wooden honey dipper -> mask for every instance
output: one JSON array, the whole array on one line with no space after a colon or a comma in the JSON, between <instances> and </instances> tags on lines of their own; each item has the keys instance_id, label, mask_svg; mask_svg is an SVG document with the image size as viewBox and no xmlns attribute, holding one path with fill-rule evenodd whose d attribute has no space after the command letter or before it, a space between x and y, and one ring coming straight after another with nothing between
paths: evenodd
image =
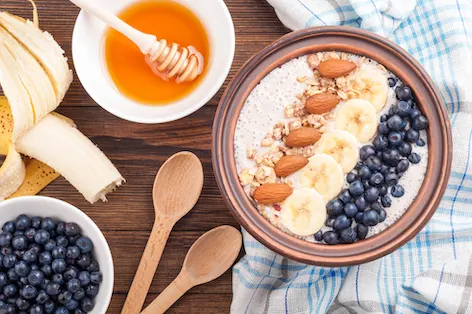
<instances>
[{"instance_id":1,"label":"wooden honey dipper","mask_svg":"<svg viewBox=\"0 0 472 314\"><path fill-rule=\"evenodd\" d=\"M203 71L204 60L203 56L195 47L191 46L180 48L178 44L174 43L168 45L165 39L157 40L156 36L144 33L134 28L116 16L99 7L99 5L89 0L69 0L74 4L92 14L134 42L145 56L146 62L155 74L165 80L175 79L177 83L189 82L195 80Z\"/></svg>"}]
</instances>

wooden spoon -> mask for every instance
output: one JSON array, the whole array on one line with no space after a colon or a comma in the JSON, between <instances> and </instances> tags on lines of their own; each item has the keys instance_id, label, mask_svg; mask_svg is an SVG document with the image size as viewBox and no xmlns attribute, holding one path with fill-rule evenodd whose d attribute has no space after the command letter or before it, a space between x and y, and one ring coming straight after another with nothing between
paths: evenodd
<instances>
[{"instance_id":1,"label":"wooden spoon","mask_svg":"<svg viewBox=\"0 0 472 314\"><path fill-rule=\"evenodd\" d=\"M144 314L152 314L163 313L168 309L182 296L193 287L214 280L222 275L231 267L238 256L242 245L242 237L240 232L232 226L220 226L209 231L202 235L192 246L188 252L181 271L174 281L141 313Z\"/></svg>"},{"instance_id":2,"label":"wooden spoon","mask_svg":"<svg viewBox=\"0 0 472 314\"><path fill-rule=\"evenodd\" d=\"M169 158L162 166L158 172L154 183L153 192L153 199L155 211L155 220L154 225L136 274L121 313L124 314L139 314L143 306L162 254L169 235L175 223L185 215L193 208L200 196L203 185L204 178L202 165L198 157L189 152L180 152Z\"/></svg>"}]
</instances>

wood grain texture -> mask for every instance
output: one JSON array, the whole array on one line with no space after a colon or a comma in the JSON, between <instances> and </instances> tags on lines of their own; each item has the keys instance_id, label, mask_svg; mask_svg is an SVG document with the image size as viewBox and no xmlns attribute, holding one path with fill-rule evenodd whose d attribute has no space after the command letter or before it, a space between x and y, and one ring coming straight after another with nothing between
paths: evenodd
<instances>
[{"instance_id":1,"label":"wood grain texture","mask_svg":"<svg viewBox=\"0 0 472 314\"><path fill-rule=\"evenodd\" d=\"M80 208L93 219L104 233L111 247L115 265L115 281L114 294L108 314L120 313L152 227L154 219L151 191L156 171L168 157L181 150L191 150L202 160L205 178L203 192L195 208L175 226L170 236L145 304L149 304L179 273L187 251L195 240L206 231L223 224L239 227L224 203L216 184L211 166L211 129L216 107L224 89L237 70L255 53L288 31L278 20L272 8L263 0L226 0L235 25L236 35L236 50L233 65L225 84L206 106L190 116L175 122L158 125L143 125L120 120L102 109L87 95L76 76L62 104L57 111L73 119L80 130L99 146L114 163L128 182L111 195L108 203L88 204L73 187L60 177L40 194L62 199ZM206 285L193 288L170 309L167 313L228 313L232 297L231 273L227 272L224 276ZM79 10L66 0L36 0L39 9L40 27L50 32L64 49L72 68L71 45L73 26ZM27 0L0 0L0 9L31 19L31 8Z\"/></svg>"}]
</instances>

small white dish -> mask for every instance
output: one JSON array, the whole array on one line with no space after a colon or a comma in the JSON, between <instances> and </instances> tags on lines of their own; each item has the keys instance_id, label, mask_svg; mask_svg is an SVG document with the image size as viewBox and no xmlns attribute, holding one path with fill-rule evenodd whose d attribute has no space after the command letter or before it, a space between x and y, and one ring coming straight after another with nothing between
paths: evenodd
<instances>
[{"instance_id":1,"label":"small white dish","mask_svg":"<svg viewBox=\"0 0 472 314\"><path fill-rule=\"evenodd\" d=\"M99 293L94 300L95 306L90 314L105 314L109 306L112 295L114 283L114 269L112 255L108 243L100 230L92 220L83 212L74 206L63 201L49 197L37 196L25 196L4 201L0 203L0 228L8 221L13 220L19 215L24 214L29 216L50 217L67 222L75 222L81 227L82 233L91 239L94 245L93 254L100 266L100 270L103 275L103 280L100 286Z\"/></svg>"},{"instance_id":2,"label":"small white dish","mask_svg":"<svg viewBox=\"0 0 472 314\"><path fill-rule=\"evenodd\" d=\"M128 98L119 92L109 76L105 61L103 45L104 37L108 26L92 15L82 10L78 16L74 29L72 41L72 52L74 64L78 77L86 91L96 103L112 114L126 120L141 123L162 123L176 120L189 115L204 106L217 92L224 82L230 70L234 55L235 45L235 39L234 26L228 9L223 0L172 0L184 5L194 13L202 23L209 37L210 49L210 60L205 60L208 64L207 72L197 88L184 98L166 105L145 105ZM137 0L94 0L104 9L117 14Z\"/></svg>"}]
</instances>

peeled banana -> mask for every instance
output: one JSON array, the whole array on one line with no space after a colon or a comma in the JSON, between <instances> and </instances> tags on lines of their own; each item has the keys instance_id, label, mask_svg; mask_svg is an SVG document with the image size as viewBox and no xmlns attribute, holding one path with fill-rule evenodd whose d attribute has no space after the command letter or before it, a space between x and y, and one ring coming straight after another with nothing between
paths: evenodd
<instances>
[{"instance_id":1,"label":"peeled banana","mask_svg":"<svg viewBox=\"0 0 472 314\"><path fill-rule=\"evenodd\" d=\"M389 90L387 77L381 70L377 68L370 67L368 68L364 68L356 72L353 83L354 88L359 94L360 99L368 100L375 108L377 112L381 111L386 104Z\"/></svg>"},{"instance_id":2,"label":"peeled banana","mask_svg":"<svg viewBox=\"0 0 472 314\"><path fill-rule=\"evenodd\" d=\"M331 156L341 167L345 174L346 173L352 170L355 166L359 158L359 154L358 141L353 135L346 131L342 130L333 130L326 133L325 132L319 141L319 143L315 153L320 154L326 154Z\"/></svg>"},{"instance_id":3,"label":"peeled banana","mask_svg":"<svg viewBox=\"0 0 472 314\"><path fill-rule=\"evenodd\" d=\"M325 203L322 196L314 189L310 188L302 188L296 190L284 201L280 215L280 220L281 224L294 234L301 236L308 236L313 234L320 230L324 224L327 215Z\"/></svg>"},{"instance_id":4,"label":"peeled banana","mask_svg":"<svg viewBox=\"0 0 472 314\"><path fill-rule=\"evenodd\" d=\"M25 166L21 157L19 153L15 149L14 145L10 145L8 154L4 162L0 168L0 201L5 199L17 190L24 180L26 171L25 170Z\"/></svg>"},{"instance_id":5,"label":"peeled banana","mask_svg":"<svg viewBox=\"0 0 472 314\"><path fill-rule=\"evenodd\" d=\"M356 137L362 143L368 142L376 133L378 123L377 118L376 109L369 101L361 99L351 99L344 103L336 112L335 124L335 128L347 131Z\"/></svg>"}]
</instances>

